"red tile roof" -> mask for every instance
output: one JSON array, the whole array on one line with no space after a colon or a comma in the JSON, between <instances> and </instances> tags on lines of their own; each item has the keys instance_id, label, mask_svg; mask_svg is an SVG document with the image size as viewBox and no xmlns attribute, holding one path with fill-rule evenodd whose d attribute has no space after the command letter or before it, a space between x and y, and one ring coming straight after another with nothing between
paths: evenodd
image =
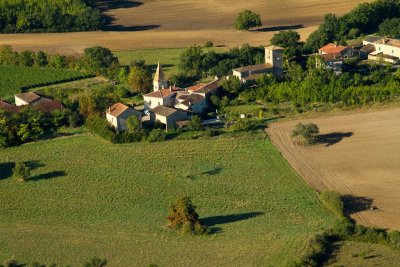
<instances>
[{"instance_id":1,"label":"red tile roof","mask_svg":"<svg viewBox=\"0 0 400 267\"><path fill-rule=\"evenodd\" d=\"M189 91L191 91L197 93L204 93L206 94L214 91L220 87L220 80L218 79L206 84L201 83L188 88L186 89Z\"/></svg>"},{"instance_id":2,"label":"red tile roof","mask_svg":"<svg viewBox=\"0 0 400 267\"><path fill-rule=\"evenodd\" d=\"M345 46L338 45L331 43L329 44L328 44L319 49L319 51L325 54L339 54L343 52L343 51L347 49L347 47Z\"/></svg>"},{"instance_id":3,"label":"red tile roof","mask_svg":"<svg viewBox=\"0 0 400 267\"><path fill-rule=\"evenodd\" d=\"M259 71L271 68L274 67L270 64L268 64L262 63L264 64L252 65L246 66L233 69L233 71L236 71L241 73L255 71Z\"/></svg>"},{"instance_id":4,"label":"red tile roof","mask_svg":"<svg viewBox=\"0 0 400 267\"><path fill-rule=\"evenodd\" d=\"M129 107L121 103L117 103L113 105L107 110L107 113L111 115L112 116L117 117L121 114L128 109L129 109Z\"/></svg>"},{"instance_id":5,"label":"red tile roof","mask_svg":"<svg viewBox=\"0 0 400 267\"><path fill-rule=\"evenodd\" d=\"M0 100L0 109L5 110L3 111L13 112L17 112L23 108L23 106L18 107L11 104L2 100Z\"/></svg>"},{"instance_id":6,"label":"red tile roof","mask_svg":"<svg viewBox=\"0 0 400 267\"><path fill-rule=\"evenodd\" d=\"M152 109L153 112L158 115L162 116L167 117L173 114L179 110L172 108L161 105Z\"/></svg>"},{"instance_id":7,"label":"red tile roof","mask_svg":"<svg viewBox=\"0 0 400 267\"><path fill-rule=\"evenodd\" d=\"M205 97L201 95L197 94L191 94L187 99L182 102L182 104L189 107L189 106L194 105L205 100Z\"/></svg>"}]
</instances>

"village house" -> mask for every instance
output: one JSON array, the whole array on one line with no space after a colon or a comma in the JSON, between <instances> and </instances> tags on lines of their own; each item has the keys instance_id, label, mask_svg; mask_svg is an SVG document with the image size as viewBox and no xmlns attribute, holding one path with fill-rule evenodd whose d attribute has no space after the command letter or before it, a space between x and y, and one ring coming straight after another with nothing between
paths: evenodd
<instances>
[{"instance_id":1,"label":"village house","mask_svg":"<svg viewBox=\"0 0 400 267\"><path fill-rule=\"evenodd\" d=\"M335 44L331 43L328 44L322 47L318 50L318 54L321 55L332 55L332 57L336 58L343 57L345 54L349 49L349 47Z\"/></svg>"},{"instance_id":2,"label":"village house","mask_svg":"<svg viewBox=\"0 0 400 267\"><path fill-rule=\"evenodd\" d=\"M166 129L167 131L176 127L176 122L181 121L187 120L188 116L187 112L173 108L164 106L156 106L152 111L154 114L154 120L159 122L165 125Z\"/></svg>"},{"instance_id":3,"label":"village house","mask_svg":"<svg viewBox=\"0 0 400 267\"><path fill-rule=\"evenodd\" d=\"M177 94L176 101L174 107L178 109L185 110L189 110L197 114L201 114L205 112L207 108L207 103L206 99L203 95L199 94L193 94L180 92Z\"/></svg>"},{"instance_id":4,"label":"village house","mask_svg":"<svg viewBox=\"0 0 400 267\"><path fill-rule=\"evenodd\" d=\"M142 121L142 116L141 112L127 106L121 103L116 103L108 108L106 112L106 118L109 123L118 131L116 132L126 131L127 129L127 119L131 116L137 116L140 122Z\"/></svg>"},{"instance_id":5,"label":"village house","mask_svg":"<svg viewBox=\"0 0 400 267\"><path fill-rule=\"evenodd\" d=\"M175 99L177 92L181 91L182 89L174 87L170 87L166 89L160 89L156 91L143 95L144 101L144 106L145 110L150 110L156 107L161 105L168 106L173 106L175 101Z\"/></svg>"},{"instance_id":6,"label":"village house","mask_svg":"<svg viewBox=\"0 0 400 267\"><path fill-rule=\"evenodd\" d=\"M41 112L46 113L50 113L56 110L61 110L64 108L61 102L56 100L51 99L33 92L29 92L27 93L23 93L14 95L15 101L15 106L2 100L0 102L0 109L10 112L18 112L27 106L29 106Z\"/></svg>"},{"instance_id":7,"label":"village house","mask_svg":"<svg viewBox=\"0 0 400 267\"><path fill-rule=\"evenodd\" d=\"M336 75L338 75L342 74L343 70L343 66L344 60L342 56L338 57L337 58L335 54L323 54L316 57L316 67L319 68L324 68L332 70Z\"/></svg>"},{"instance_id":8,"label":"village house","mask_svg":"<svg viewBox=\"0 0 400 267\"><path fill-rule=\"evenodd\" d=\"M391 63L396 64L400 63L400 40L392 38L386 38L375 36L367 36L363 41L364 47L369 47L370 52L367 59L374 60L380 60ZM374 49L371 48L374 47Z\"/></svg>"},{"instance_id":9,"label":"village house","mask_svg":"<svg viewBox=\"0 0 400 267\"><path fill-rule=\"evenodd\" d=\"M283 54L284 50L283 48L271 45L272 46L265 47L265 63L262 64L246 66L238 68L232 70L234 76L244 83L250 80L254 80L258 75L263 74L273 73L278 77L283 77Z\"/></svg>"}]
</instances>

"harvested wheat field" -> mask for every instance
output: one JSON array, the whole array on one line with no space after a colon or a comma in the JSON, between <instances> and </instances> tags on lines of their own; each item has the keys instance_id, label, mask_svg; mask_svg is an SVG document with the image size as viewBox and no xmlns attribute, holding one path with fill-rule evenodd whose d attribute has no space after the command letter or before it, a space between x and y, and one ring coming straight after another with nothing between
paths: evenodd
<instances>
[{"instance_id":1,"label":"harvested wheat field","mask_svg":"<svg viewBox=\"0 0 400 267\"><path fill-rule=\"evenodd\" d=\"M326 190L333 190L345 195L345 201L348 214L354 218L357 222L366 225L400 230L400 176L400 108L361 112L349 114L275 123L271 124L267 130L272 141L278 148L287 160L309 185L319 191ZM322 132L317 145L305 147L294 143L290 136L292 130L298 122L312 122L317 124ZM371 209L374 205L378 209Z\"/></svg>"},{"instance_id":2,"label":"harvested wheat field","mask_svg":"<svg viewBox=\"0 0 400 267\"><path fill-rule=\"evenodd\" d=\"M18 50L28 49L35 50L44 50L48 52L73 54L82 52L84 48L96 45L107 47L115 51L128 50L143 48L161 48L184 47L194 44L203 44L210 39L217 45L232 47L248 43L254 45L266 44L276 31L288 29L296 29L305 38L313 31L322 20L324 14L329 13L344 14L360 3L368 1L356 0L352 1L340 0L325 1L311 0L300 1L290 0L282 1L276 0L260 1L256 0L238 1L234 4L229 0L207 0L203 1L191 0L146 0L142 1L109 1L106 13L113 19L110 25L106 27L107 31L83 33L24 34L5 34L0 36L0 44L10 44ZM240 32L233 30L233 23L237 13L245 9L253 10L261 14L263 22L263 28L253 32Z\"/></svg>"}]
</instances>

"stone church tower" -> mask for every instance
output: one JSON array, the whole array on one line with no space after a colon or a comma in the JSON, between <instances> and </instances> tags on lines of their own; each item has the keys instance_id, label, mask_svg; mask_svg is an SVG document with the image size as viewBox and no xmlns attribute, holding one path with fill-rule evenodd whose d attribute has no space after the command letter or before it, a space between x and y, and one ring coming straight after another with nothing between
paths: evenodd
<instances>
[{"instance_id":1,"label":"stone church tower","mask_svg":"<svg viewBox=\"0 0 400 267\"><path fill-rule=\"evenodd\" d=\"M283 48L276 46L270 45L272 46L265 47L265 62L266 64L270 64L274 68L274 72L278 77L283 75L283 58L284 48Z\"/></svg>"},{"instance_id":2,"label":"stone church tower","mask_svg":"<svg viewBox=\"0 0 400 267\"><path fill-rule=\"evenodd\" d=\"M160 64L161 63L158 63L157 70L154 77L153 82L153 91L157 91L161 89L167 88L168 86L168 82L166 81L164 73Z\"/></svg>"}]
</instances>

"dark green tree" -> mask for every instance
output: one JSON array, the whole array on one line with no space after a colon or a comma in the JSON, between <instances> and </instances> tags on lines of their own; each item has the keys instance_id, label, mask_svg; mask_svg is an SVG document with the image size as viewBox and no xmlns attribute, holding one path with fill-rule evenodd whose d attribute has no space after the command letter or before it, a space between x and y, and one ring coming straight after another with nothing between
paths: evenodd
<instances>
[{"instance_id":1,"label":"dark green tree","mask_svg":"<svg viewBox=\"0 0 400 267\"><path fill-rule=\"evenodd\" d=\"M255 13L255 12L248 10L244 10L243 12L239 13L236 19L234 24L234 28L237 30L248 30L255 27L259 27L262 26L261 18L260 15Z\"/></svg>"}]
</instances>

